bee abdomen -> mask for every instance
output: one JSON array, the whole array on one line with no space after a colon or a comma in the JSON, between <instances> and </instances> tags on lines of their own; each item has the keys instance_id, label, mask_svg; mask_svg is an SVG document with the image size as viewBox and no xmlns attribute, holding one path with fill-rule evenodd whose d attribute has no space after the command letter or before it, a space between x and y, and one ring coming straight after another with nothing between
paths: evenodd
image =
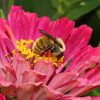
<instances>
[{"instance_id":1,"label":"bee abdomen","mask_svg":"<svg viewBox=\"0 0 100 100\"><path fill-rule=\"evenodd\" d=\"M44 36L42 39L43 40L41 40L45 47L44 48L44 49L52 45L52 44L48 38Z\"/></svg>"},{"instance_id":2,"label":"bee abdomen","mask_svg":"<svg viewBox=\"0 0 100 100\"><path fill-rule=\"evenodd\" d=\"M48 38L44 36L45 37L41 37L35 41L35 42L32 49L33 49L33 53L34 52L41 55L43 53L49 49L50 48L51 48L52 43L50 42Z\"/></svg>"}]
</instances>

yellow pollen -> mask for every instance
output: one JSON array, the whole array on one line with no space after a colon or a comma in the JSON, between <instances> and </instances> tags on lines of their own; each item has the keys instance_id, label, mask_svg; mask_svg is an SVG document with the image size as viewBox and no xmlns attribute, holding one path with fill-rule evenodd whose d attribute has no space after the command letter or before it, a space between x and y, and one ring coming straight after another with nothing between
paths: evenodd
<instances>
[{"instance_id":1,"label":"yellow pollen","mask_svg":"<svg viewBox=\"0 0 100 100\"><path fill-rule=\"evenodd\" d=\"M34 41L32 40L25 40L21 39L20 41L16 41L16 47L14 51L13 49L13 54L16 53L18 53L25 57L27 60L30 59L34 58L33 63L35 63L39 60L41 59L45 60L49 61L48 60L52 61L54 65L57 65L57 63L62 63L64 58L63 55L58 61L57 57L56 57L52 55L46 56L47 55L42 55L42 56L38 54L36 54L36 53L32 51L32 47L34 46Z\"/></svg>"},{"instance_id":2,"label":"yellow pollen","mask_svg":"<svg viewBox=\"0 0 100 100\"><path fill-rule=\"evenodd\" d=\"M16 41L16 51L20 52L22 55L26 57L26 59L29 59L33 57L34 55L31 49L31 47L30 47L33 42L33 40L23 40L23 39L19 41Z\"/></svg>"}]
</instances>

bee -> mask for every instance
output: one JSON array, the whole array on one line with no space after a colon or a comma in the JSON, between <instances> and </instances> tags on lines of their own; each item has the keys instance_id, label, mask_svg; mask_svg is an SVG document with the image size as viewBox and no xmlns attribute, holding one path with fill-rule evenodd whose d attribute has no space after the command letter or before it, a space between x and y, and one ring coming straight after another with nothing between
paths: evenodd
<instances>
[{"instance_id":1,"label":"bee","mask_svg":"<svg viewBox=\"0 0 100 100\"><path fill-rule=\"evenodd\" d=\"M37 53L35 54L43 55L46 51L50 50L51 53L59 59L60 58L63 56L63 52L65 51L65 45L62 39L60 38L56 38L52 36L46 32L42 30L39 30L40 33L44 35L44 36L41 37L37 39L34 43L33 47L32 48L33 52Z\"/></svg>"}]
</instances>

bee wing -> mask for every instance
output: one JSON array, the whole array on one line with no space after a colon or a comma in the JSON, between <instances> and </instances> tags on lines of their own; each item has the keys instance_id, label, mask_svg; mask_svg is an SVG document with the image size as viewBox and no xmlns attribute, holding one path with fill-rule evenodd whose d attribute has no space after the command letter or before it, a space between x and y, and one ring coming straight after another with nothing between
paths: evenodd
<instances>
[{"instance_id":1,"label":"bee wing","mask_svg":"<svg viewBox=\"0 0 100 100\"><path fill-rule=\"evenodd\" d=\"M57 39L46 32L42 30L38 30L41 31L39 32L43 34L50 39L54 41Z\"/></svg>"}]
</instances>

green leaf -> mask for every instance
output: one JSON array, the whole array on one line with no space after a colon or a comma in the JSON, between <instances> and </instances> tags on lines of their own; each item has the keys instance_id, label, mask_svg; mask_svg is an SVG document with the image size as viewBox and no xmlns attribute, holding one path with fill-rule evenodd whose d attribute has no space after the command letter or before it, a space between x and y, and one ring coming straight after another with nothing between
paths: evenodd
<instances>
[{"instance_id":1,"label":"green leaf","mask_svg":"<svg viewBox=\"0 0 100 100\"><path fill-rule=\"evenodd\" d=\"M70 18L75 20L76 19L77 19L83 15L91 11L100 5L100 0L84 0L78 4L71 9L70 10L70 11L66 13L66 16Z\"/></svg>"},{"instance_id":2,"label":"green leaf","mask_svg":"<svg viewBox=\"0 0 100 100\"><path fill-rule=\"evenodd\" d=\"M98 45L99 47L100 45L100 41Z\"/></svg>"},{"instance_id":3,"label":"green leaf","mask_svg":"<svg viewBox=\"0 0 100 100\"><path fill-rule=\"evenodd\" d=\"M71 5L76 3L80 1L83 1L81 0L51 0L52 4L53 7L57 9L60 9L58 8L60 5L64 7L65 5L67 9L68 6L72 6Z\"/></svg>"},{"instance_id":4,"label":"green leaf","mask_svg":"<svg viewBox=\"0 0 100 100\"><path fill-rule=\"evenodd\" d=\"M14 3L14 0L9 0L8 3L8 11L7 11L8 13L11 7Z\"/></svg>"},{"instance_id":5,"label":"green leaf","mask_svg":"<svg viewBox=\"0 0 100 100\"><path fill-rule=\"evenodd\" d=\"M81 19L85 18L84 21L84 23L88 24L93 30L92 38L91 39L90 44L92 44L94 46L98 46L98 45L100 41L100 22L99 24L100 20L100 19L97 13L97 11L100 9L98 8L94 10L89 14L83 17L81 17ZM82 22L81 21L81 23L82 23Z\"/></svg>"},{"instance_id":6,"label":"green leaf","mask_svg":"<svg viewBox=\"0 0 100 100\"><path fill-rule=\"evenodd\" d=\"M14 0L0 0L0 8L3 9L3 12L5 16L6 18L8 14L11 6L14 4Z\"/></svg>"},{"instance_id":7,"label":"green leaf","mask_svg":"<svg viewBox=\"0 0 100 100\"><path fill-rule=\"evenodd\" d=\"M15 0L15 4L18 5L22 5L25 10L28 11L34 12L39 14L39 16L44 16L44 15L52 17L52 16L55 12L54 8L53 8L51 3L50 0Z\"/></svg>"},{"instance_id":8,"label":"green leaf","mask_svg":"<svg viewBox=\"0 0 100 100\"><path fill-rule=\"evenodd\" d=\"M2 9L0 9L0 18L5 18L4 14Z\"/></svg>"},{"instance_id":9,"label":"green leaf","mask_svg":"<svg viewBox=\"0 0 100 100\"><path fill-rule=\"evenodd\" d=\"M57 10L54 15L53 18L54 19L58 18L62 16L65 16L67 12L69 12L71 8L75 6L75 5L81 1L83 0L51 0L51 1L53 5L56 9Z\"/></svg>"},{"instance_id":10,"label":"green leaf","mask_svg":"<svg viewBox=\"0 0 100 100\"><path fill-rule=\"evenodd\" d=\"M100 0L51 0L53 6L56 10L55 14L53 15L53 19L60 18L58 17L66 16L71 19L74 19L75 20L88 13L100 5Z\"/></svg>"},{"instance_id":11,"label":"green leaf","mask_svg":"<svg viewBox=\"0 0 100 100\"><path fill-rule=\"evenodd\" d=\"M63 0L65 5L68 6L70 6L77 3L81 1L84 1L82 0Z\"/></svg>"},{"instance_id":12,"label":"green leaf","mask_svg":"<svg viewBox=\"0 0 100 100\"><path fill-rule=\"evenodd\" d=\"M93 95L98 96L100 96L100 88L96 88L98 89L93 90Z\"/></svg>"},{"instance_id":13,"label":"green leaf","mask_svg":"<svg viewBox=\"0 0 100 100\"><path fill-rule=\"evenodd\" d=\"M100 96L100 88L97 88L95 89L85 95L89 96Z\"/></svg>"},{"instance_id":14,"label":"green leaf","mask_svg":"<svg viewBox=\"0 0 100 100\"><path fill-rule=\"evenodd\" d=\"M83 15L87 14L88 13L100 5L100 1L98 0L30 0L32 1L28 0L15 0L15 4L18 5L22 5L25 10L28 11L35 12L39 14L40 16L47 15L45 16L49 16L53 19L56 19L62 17L62 16L66 16L70 18L75 20L79 18Z\"/></svg>"},{"instance_id":15,"label":"green leaf","mask_svg":"<svg viewBox=\"0 0 100 100\"><path fill-rule=\"evenodd\" d=\"M100 9L98 9L97 12L97 14L100 20Z\"/></svg>"}]
</instances>

